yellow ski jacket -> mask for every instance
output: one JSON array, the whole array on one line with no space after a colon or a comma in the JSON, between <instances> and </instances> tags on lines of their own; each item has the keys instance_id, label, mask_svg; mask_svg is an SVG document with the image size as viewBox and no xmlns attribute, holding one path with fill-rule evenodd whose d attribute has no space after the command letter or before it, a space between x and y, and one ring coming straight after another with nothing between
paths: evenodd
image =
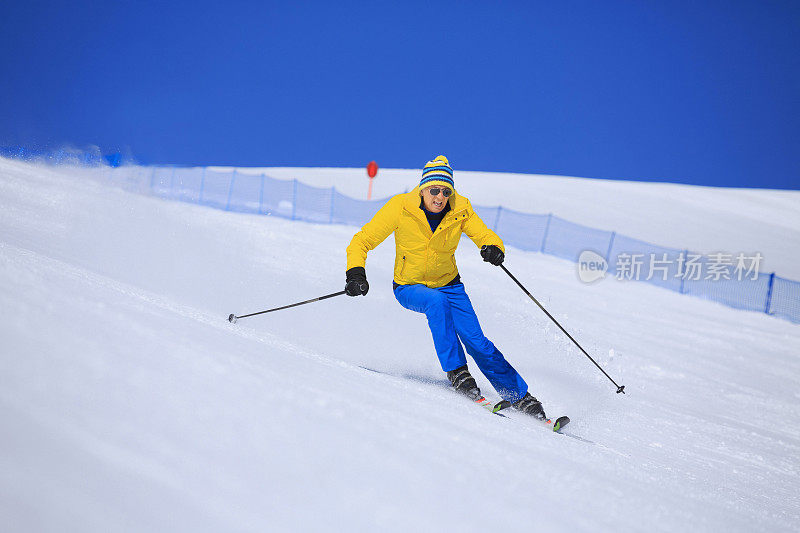
<instances>
[{"instance_id":1,"label":"yellow ski jacket","mask_svg":"<svg viewBox=\"0 0 800 533\"><path fill-rule=\"evenodd\" d=\"M396 252L394 272L394 281L399 284L423 284L432 288L444 286L455 278L458 272L454 254L463 232L478 246L496 245L505 252L502 240L478 217L467 198L454 193L449 199L451 209L446 214L434 233L420 205L421 199L418 186L412 192L397 195L390 199L359 232L355 234L347 248L347 269L365 266L367 253L386 239L391 233L395 233Z\"/></svg>"}]
</instances>

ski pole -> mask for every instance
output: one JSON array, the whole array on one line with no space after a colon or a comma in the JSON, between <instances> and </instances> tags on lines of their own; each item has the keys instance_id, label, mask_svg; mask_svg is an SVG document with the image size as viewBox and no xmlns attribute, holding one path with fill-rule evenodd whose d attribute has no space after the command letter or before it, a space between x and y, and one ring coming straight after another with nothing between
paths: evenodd
<instances>
[{"instance_id":1,"label":"ski pole","mask_svg":"<svg viewBox=\"0 0 800 533\"><path fill-rule=\"evenodd\" d=\"M281 310L326 299L329 298L345 294L347 292L343 290L338 292L326 295L312 299L288 305L254 313L238 316L234 314L230 314L228 318L229 322L234 323L240 318L244 318Z\"/></svg>"},{"instance_id":2,"label":"ski pole","mask_svg":"<svg viewBox=\"0 0 800 533\"><path fill-rule=\"evenodd\" d=\"M625 394L624 387L617 384L603 369L580 345L560 324L542 305L509 271L502 263L500 266L503 270L533 301L561 330L595 365L617 388L616 392Z\"/></svg>"}]
</instances>

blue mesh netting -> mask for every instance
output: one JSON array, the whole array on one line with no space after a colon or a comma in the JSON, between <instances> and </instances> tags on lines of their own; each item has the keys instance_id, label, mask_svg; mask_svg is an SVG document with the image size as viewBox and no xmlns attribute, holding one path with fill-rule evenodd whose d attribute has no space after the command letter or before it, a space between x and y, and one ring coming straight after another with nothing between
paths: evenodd
<instances>
[{"instance_id":1,"label":"blue mesh netting","mask_svg":"<svg viewBox=\"0 0 800 533\"><path fill-rule=\"evenodd\" d=\"M778 276L774 276L772 291L770 297L768 313L783 318L790 320L796 323L800 323L800 282L782 278Z\"/></svg>"},{"instance_id":2,"label":"blue mesh netting","mask_svg":"<svg viewBox=\"0 0 800 533\"><path fill-rule=\"evenodd\" d=\"M295 192L294 185L294 181L279 180L267 177L263 179L263 190L260 194L260 213L291 218L294 212L294 198Z\"/></svg>"},{"instance_id":3,"label":"blue mesh netting","mask_svg":"<svg viewBox=\"0 0 800 533\"><path fill-rule=\"evenodd\" d=\"M231 191L231 187L233 178L233 172L220 172L207 169L205 175L199 197L199 203L205 205L223 209L228 208L228 198Z\"/></svg>"},{"instance_id":4,"label":"blue mesh netting","mask_svg":"<svg viewBox=\"0 0 800 533\"><path fill-rule=\"evenodd\" d=\"M298 182L296 185L296 205L294 218L305 221L321 223L331 223L332 203L331 205L333 190L312 187Z\"/></svg>"},{"instance_id":5,"label":"blue mesh netting","mask_svg":"<svg viewBox=\"0 0 800 533\"><path fill-rule=\"evenodd\" d=\"M702 276L700 280L688 279L684 280L683 293L719 302L735 308L765 312L770 276L769 274L759 274L755 280L747 279L738 280L735 276L730 279L706 279L708 270L704 267ZM705 266L709 263L704 256L701 261Z\"/></svg>"},{"instance_id":6,"label":"blue mesh netting","mask_svg":"<svg viewBox=\"0 0 800 533\"><path fill-rule=\"evenodd\" d=\"M259 175L248 174L239 172L233 172L231 178L230 187L226 209L237 212L256 213L260 213L260 203L263 177Z\"/></svg>"},{"instance_id":7,"label":"blue mesh netting","mask_svg":"<svg viewBox=\"0 0 800 533\"><path fill-rule=\"evenodd\" d=\"M552 215L527 214L500 207L473 206L479 217L502 237L506 244L525 250L542 252L573 261L585 250L591 250L608 260L609 275L648 282L672 290L716 301L735 308L763 312L800 323L800 283L768 274L740 276L730 267L727 276L708 276L713 266L709 257L655 245L611 232L576 224ZM265 214L318 223L333 223L360 226L369 221L387 199L367 201L350 198L332 189L311 187L295 180L289 181L234 171L224 172L201 168L123 166L109 170L108 179L128 190L234 211ZM694 265L688 268L687 258L694 255Z\"/></svg>"},{"instance_id":8,"label":"blue mesh netting","mask_svg":"<svg viewBox=\"0 0 800 533\"><path fill-rule=\"evenodd\" d=\"M388 199L367 201L354 199L346 196L338 192L334 192L334 197L332 201L332 223L344 224L360 226L369 221Z\"/></svg>"},{"instance_id":9,"label":"blue mesh netting","mask_svg":"<svg viewBox=\"0 0 800 533\"><path fill-rule=\"evenodd\" d=\"M508 244L529 251L541 251L547 228L549 215L539 215L523 213L504 208L498 208L496 232L503 236L503 240Z\"/></svg>"},{"instance_id":10,"label":"blue mesh netting","mask_svg":"<svg viewBox=\"0 0 800 533\"><path fill-rule=\"evenodd\" d=\"M662 247L614 233L610 243L610 251L601 253L607 258L609 273L621 279L635 279L647 282L676 291L681 291L680 257L683 251Z\"/></svg>"},{"instance_id":11,"label":"blue mesh netting","mask_svg":"<svg viewBox=\"0 0 800 533\"><path fill-rule=\"evenodd\" d=\"M172 198L172 182L177 171L176 167L151 167L150 185L152 192L158 196L168 198Z\"/></svg>"},{"instance_id":12,"label":"blue mesh netting","mask_svg":"<svg viewBox=\"0 0 800 533\"><path fill-rule=\"evenodd\" d=\"M188 169L182 169L173 176L171 180L172 185L171 190L171 197L178 200L195 203L199 203L201 187L205 171L205 168L190 168Z\"/></svg>"},{"instance_id":13,"label":"blue mesh netting","mask_svg":"<svg viewBox=\"0 0 800 533\"><path fill-rule=\"evenodd\" d=\"M576 262L581 252L585 250L591 250L605 257L610 243L612 232L600 230L573 223L552 215L546 232L543 252Z\"/></svg>"},{"instance_id":14,"label":"blue mesh netting","mask_svg":"<svg viewBox=\"0 0 800 533\"><path fill-rule=\"evenodd\" d=\"M499 213L501 209L500 207L488 207L476 206L472 205L475 212L487 226L496 231L497 218Z\"/></svg>"}]
</instances>

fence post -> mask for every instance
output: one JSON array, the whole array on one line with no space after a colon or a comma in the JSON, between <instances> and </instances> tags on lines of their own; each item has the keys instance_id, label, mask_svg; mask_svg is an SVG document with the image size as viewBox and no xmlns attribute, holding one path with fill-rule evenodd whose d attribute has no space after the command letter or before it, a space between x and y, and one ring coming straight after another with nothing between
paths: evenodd
<instances>
[{"instance_id":1,"label":"fence post","mask_svg":"<svg viewBox=\"0 0 800 533\"><path fill-rule=\"evenodd\" d=\"M263 172L261 175L261 180L259 198L259 205L258 212L259 214L263 214L263 198L265 183L265 175Z\"/></svg>"},{"instance_id":2,"label":"fence post","mask_svg":"<svg viewBox=\"0 0 800 533\"><path fill-rule=\"evenodd\" d=\"M335 186L334 186L332 187L331 188L331 194L330 211L329 224L333 224L334 216L334 210L335 192L336 194Z\"/></svg>"},{"instance_id":3,"label":"fence post","mask_svg":"<svg viewBox=\"0 0 800 533\"><path fill-rule=\"evenodd\" d=\"M229 210L232 194L233 189L236 176L236 169L234 169L232 174L227 201L225 209L227 211Z\"/></svg>"},{"instance_id":4,"label":"fence post","mask_svg":"<svg viewBox=\"0 0 800 533\"><path fill-rule=\"evenodd\" d=\"M765 307L764 311L766 314L770 314L769 311L771 304L772 295L775 275L774 271L770 276L765 303Z\"/></svg>"},{"instance_id":5,"label":"fence post","mask_svg":"<svg viewBox=\"0 0 800 533\"><path fill-rule=\"evenodd\" d=\"M549 213L548 216L544 233L541 247L540 252L544 254L544 251L545 245L549 230L550 223L552 218L552 213Z\"/></svg>"},{"instance_id":6,"label":"fence post","mask_svg":"<svg viewBox=\"0 0 800 533\"><path fill-rule=\"evenodd\" d=\"M684 260L682 264L683 270L683 272L680 272L681 277L680 280L680 284L679 293L684 294L685 292L685 262L688 257L688 250L685 250L681 253L683 253Z\"/></svg>"},{"instance_id":7,"label":"fence post","mask_svg":"<svg viewBox=\"0 0 800 533\"><path fill-rule=\"evenodd\" d=\"M605 259L606 259L607 266L608 265L610 265L610 254L612 250L614 241L615 241L616 232L612 231Z\"/></svg>"},{"instance_id":8,"label":"fence post","mask_svg":"<svg viewBox=\"0 0 800 533\"><path fill-rule=\"evenodd\" d=\"M174 199L174 178L176 170L176 169L175 165L173 167L170 180L170 197Z\"/></svg>"},{"instance_id":9,"label":"fence post","mask_svg":"<svg viewBox=\"0 0 800 533\"><path fill-rule=\"evenodd\" d=\"M295 178L293 182L293 194L292 209L292 213L291 220L295 220L296 218L296 208L297 198L298 182L296 178Z\"/></svg>"},{"instance_id":10,"label":"fence post","mask_svg":"<svg viewBox=\"0 0 800 533\"><path fill-rule=\"evenodd\" d=\"M497 229L501 212L502 206L498 206L496 215L493 226L493 231L497 231Z\"/></svg>"},{"instance_id":11,"label":"fence post","mask_svg":"<svg viewBox=\"0 0 800 533\"><path fill-rule=\"evenodd\" d=\"M198 200L198 204L202 204L203 202L204 182L205 184L206 171L207 167L203 167L202 171L200 188Z\"/></svg>"}]
</instances>

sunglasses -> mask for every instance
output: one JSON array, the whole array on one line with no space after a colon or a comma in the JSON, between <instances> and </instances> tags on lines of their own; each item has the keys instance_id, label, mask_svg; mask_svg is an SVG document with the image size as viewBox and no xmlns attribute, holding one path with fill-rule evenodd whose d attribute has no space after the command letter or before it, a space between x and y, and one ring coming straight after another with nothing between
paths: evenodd
<instances>
[{"instance_id":1,"label":"sunglasses","mask_svg":"<svg viewBox=\"0 0 800 533\"><path fill-rule=\"evenodd\" d=\"M450 197L452 193L452 189L446 188L433 187L428 189L429 192L431 196L438 196L441 192L444 196L446 198Z\"/></svg>"}]
</instances>

